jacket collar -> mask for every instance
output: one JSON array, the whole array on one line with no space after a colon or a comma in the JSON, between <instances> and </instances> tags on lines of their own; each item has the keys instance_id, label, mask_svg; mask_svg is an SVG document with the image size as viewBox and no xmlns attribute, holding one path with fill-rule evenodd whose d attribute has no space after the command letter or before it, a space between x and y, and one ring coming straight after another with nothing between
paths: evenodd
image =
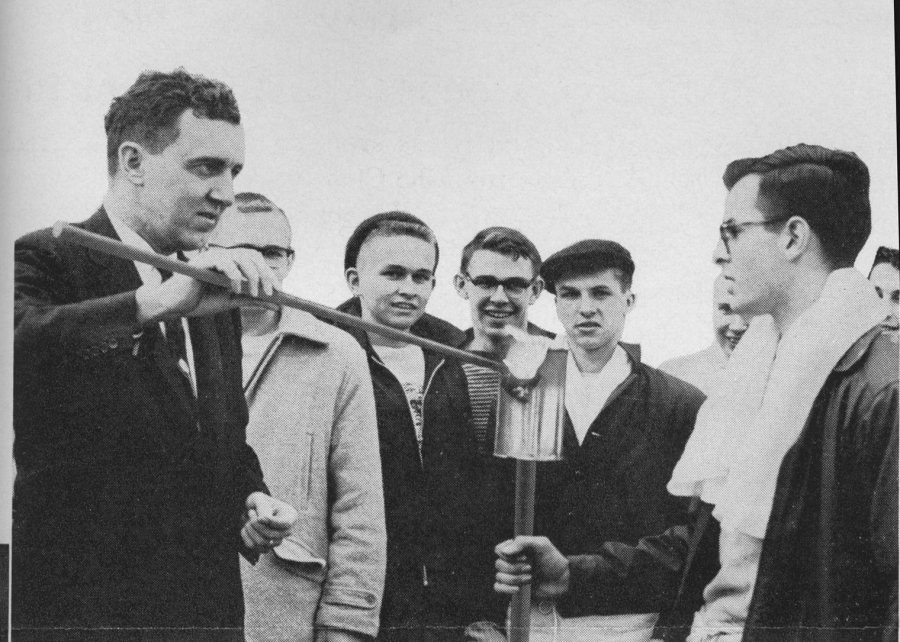
<instances>
[{"instance_id":1,"label":"jacket collar","mask_svg":"<svg viewBox=\"0 0 900 642\"><path fill-rule=\"evenodd\" d=\"M331 327L307 312L292 308L283 307L277 330L278 336L292 336L325 346L329 343L328 333Z\"/></svg>"},{"instance_id":2,"label":"jacket collar","mask_svg":"<svg viewBox=\"0 0 900 642\"><path fill-rule=\"evenodd\" d=\"M884 330L880 325L873 328L860 337L842 357L835 366L834 371L839 372L846 372L853 368L859 360L863 358L870 348L872 344L880 335Z\"/></svg>"}]
</instances>

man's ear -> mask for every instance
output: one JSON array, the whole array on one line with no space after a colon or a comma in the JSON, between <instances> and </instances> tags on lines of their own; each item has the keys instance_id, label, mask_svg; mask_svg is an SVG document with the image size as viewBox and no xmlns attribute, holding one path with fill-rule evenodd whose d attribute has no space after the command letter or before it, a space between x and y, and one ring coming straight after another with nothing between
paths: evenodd
<instances>
[{"instance_id":1,"label":"man's ear","mask_svg":"<svg viewBox=\"0 0 900 642\"><path fill-rule=\"evenodd\" d=\"M345 279L351 292L354 296L358 296L359 292L359 275L357 270L354 266L346 269L345 274Z\"/></svg>"},{"instance_id":2,"label":"man's ear","mask_svg":"<svg viewBox=\"0 0 900 642\"><path fill-rule=\"evenodd\" d=\"M453 283L456 291L461 298L468 300L469 296L467 291L465 289L465 279L461 274L456 274L453 278Z\"/></svg>"},{"instance_id":3,"label":"man's ear","mask_svg":"<svg viewBox=\"0 0 900 642\"><path fill-rule=\"evenodd\" d=\"M128 181L135 185L144 185L145 162L147 153L143 146L132 141L125 141L118 147L118 161L119 171L126 177Z\"/></svg>"},{"instance_id":4,"label":"man's ear","mask_svg":"<svg viewBox=\"0 0 900 642\"><path fill-rule=\"evenodd\" d=\"M626 314L632 311L636 305L636 295L632 292L630 290L626 298Z\"/></svg>"},{"instance_id":5,"label":"man's ear","mask_svg":"<svg viewBox=\"0 0 900 642\"><path fill-rule=\"evenodd\" d=\"M540 295L543 291L544 287L544 281L539 275L534 281L530 287L530 290L528 304L532 305L536 302Z\"/></svg>"},{"instance_id":6,"label":"man's ear","mask_svg":"<svg viewBox=\"0 0 900 642\"><path fill-rule=\"evenodd\" d=\"M794 216L789 219L783 229L779 239L786 257L790 261L794 261L804 254L813 240L813 233L811 228L806 220L798 216Z\"/></svg>"}]
</instances>

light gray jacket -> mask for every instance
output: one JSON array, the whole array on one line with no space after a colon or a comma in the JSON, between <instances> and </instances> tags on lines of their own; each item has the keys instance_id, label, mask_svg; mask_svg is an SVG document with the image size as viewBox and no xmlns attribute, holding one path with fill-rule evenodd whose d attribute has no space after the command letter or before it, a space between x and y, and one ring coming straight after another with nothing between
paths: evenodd
<instances>
[{"instance_id":1,"label":"light gray jacket","mask_svg":"<svg viewBox=\"0 0 900 642\"><path fill-rule=\"evenodd\" d=\"M356 341L347 334L302 312L285 308L279 328L245 387L250 415L246 438L258 455L272 495L292 504L301 513L291 535L272 552L261 557L254 567L242 560L247 640L314 641L316 628L328 627L374 636L378 629L386 560L386 540L380 459L373 392L366 357Z\"/></svg>"}]
</instances>

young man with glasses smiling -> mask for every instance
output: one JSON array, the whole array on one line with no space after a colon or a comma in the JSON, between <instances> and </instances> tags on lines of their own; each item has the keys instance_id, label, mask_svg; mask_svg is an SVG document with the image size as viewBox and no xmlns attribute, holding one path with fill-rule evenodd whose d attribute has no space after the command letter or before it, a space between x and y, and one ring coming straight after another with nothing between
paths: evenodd
<instances>
[{"instance_id":1,"label":"young man with glasses smiling","mask_svg":"<svg viewBox=\"0 0 900 642\"><path fill-rule=\"evenodd\" d=\"M607 542L588 555L564 558L546 538L523 539L498 545L497 590L508 594L536 576L538 594L579 596L598 609L624 592L645 592L667 587L675 596L660 624L666 640L714 641L813 640L897 640L898 349L891 332L881 325L883 317L873 286L852 266L870 233L869 174L866 165L853 153L802 144L761 157L736 160L725 169L725 215L714 257L722 266L734 312L753 320L728 362L723 385L712 391L667 488L674 494L692 498L692 519L659 535L645 537L637 544ZM530 552L534 568L519 555Z\"/></svg>"},{"instance_id":2,"label":"young man with glasses smiling","mask_svg":"<svg viewBox=\"0 0 900 642\"><path fill-rule=\"evenodd\" d=\"M353 642L369 639L377 633L386 553L382 487L374 400L365 355L351 336L299 310L262 305L241 308L244 388L249 410L247 439L257 452L268 483L303 515L288 537L254 565L241 564L246 606L245 633L248 640L307 642ZM280 286L292 267L291 228L285 213L263 195L241 192L222 216L208 245L253 250L262 254Z\"/></svg>"},{"instance_id":3,"label":"young man with glasses smiling","mask_svg":"<svg viewBox=\"0 0 900 642\"><path fill-rule=\"evenodd\" d=\"M506 227L489 227L477 233L462 251L459 273L453 279L458 295L469 304L472 323L459 347L500 360L504 359L511 341L508 328L512 327L536 335L552 338L552 334L528 322L528 310L544 289L539 273L542 258L533 243L519 231ZM491 562L493 544L510 535L513 526L515 462L493 457L497 402L501 378L496 371L472 364L461 364L466 376L472 412L471 421L477 452L476 460L479 478L480 532L484 539L482 564ZM506 600L488 592L493 602L486 614L491 620L479 625L483 637L501 629L506 615ZM491 574L484 577L485 586L491 587Z\"/></svg>"},{"instance_id":4,"label":"young man with glasses smiling","mask_svg":"<svg viewBox=\"0 0 900 642\"><path fill-rule=\"evenodd\" d=\"M469 304L472 325L460 347L501 360L505 357L511 341L507 328L511 327L550 338L554 335L528 322L528 309L539 297L543 289L543 282L539 274L542 258L533 243L519 231L504 227L490 227L479 232L463 249L459 273L453 279L458 295ZM499 375L494 371L472 364L463 364L469 386L476 442L480 455L493 456L493 431L490 425L499 388Z\"/></svg>"}]
</instances>

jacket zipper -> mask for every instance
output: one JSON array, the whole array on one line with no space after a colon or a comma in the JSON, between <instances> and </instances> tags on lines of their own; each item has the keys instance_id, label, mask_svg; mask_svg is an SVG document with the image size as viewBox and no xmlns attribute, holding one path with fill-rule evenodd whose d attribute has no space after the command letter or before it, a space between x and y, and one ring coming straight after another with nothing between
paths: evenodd
<instances>
[{"instance_id":1,"label":"jacket zipper","mask_svg":"<svg viewBox=\"0 0 900 642\"><path fill-rule=\"evenodd\" d=\"M424 447L425 421L425 401L436 374L446 361L446 359L442 359L435 367L430 374L422 393L422 444ZM372 359L382 367L400 384L395 375L387 367L373 350ZM424 471L424 461L422 449L419 446L418 438L414 434L414 438L419 457L420 468ZM422 587L428 588L429 583L427 567L423 562L422 567ZM415 431L415 423L412 414L412 410L410 407L410 417ZM408 407L408 398L406 401Z\"/></svg>"}]
</instances>

